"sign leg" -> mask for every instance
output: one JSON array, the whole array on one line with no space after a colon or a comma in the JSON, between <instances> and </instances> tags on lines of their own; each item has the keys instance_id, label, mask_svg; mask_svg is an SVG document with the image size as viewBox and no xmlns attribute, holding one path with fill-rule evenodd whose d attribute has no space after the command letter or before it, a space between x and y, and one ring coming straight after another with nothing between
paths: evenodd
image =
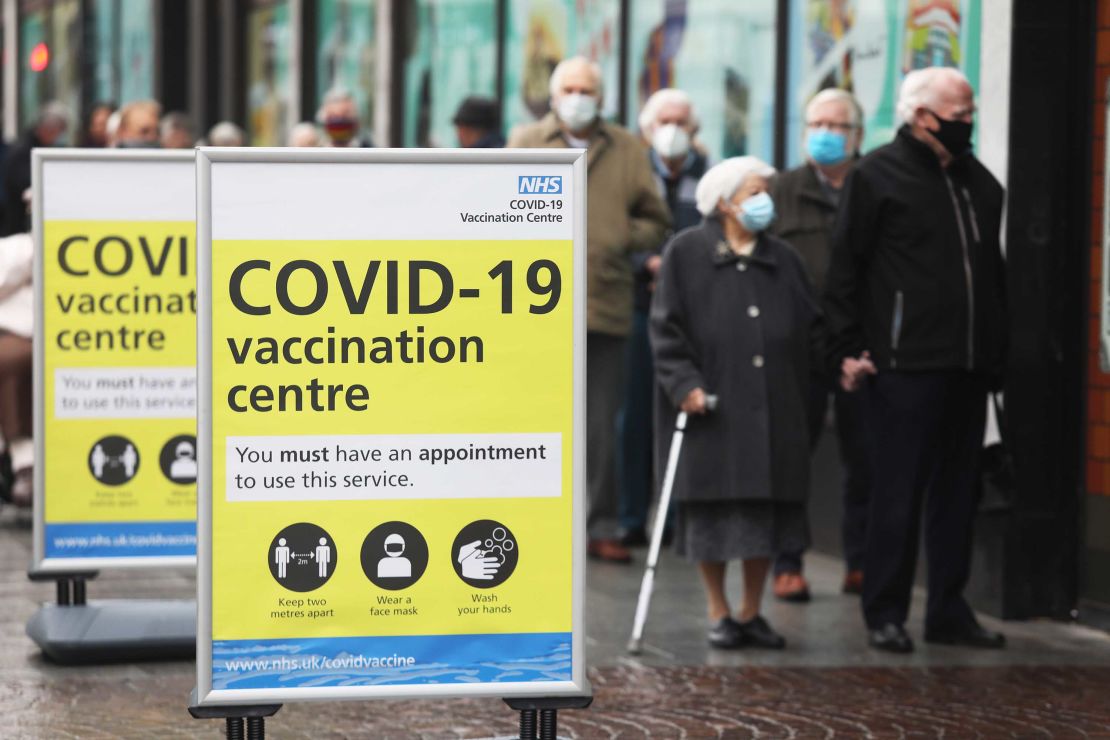
<instances>
[{"instance_id":1,"label":"sign leg","mask_svg":"<svg viewBox=\"0 0 1110 740\"><path fill-rule=\"evenodd\" d=\"M557 709L541 709L539 713L539 740L556 740L557 736Z\"/></svg>"},{"instance_id":2,"label":"sign leg","mask_svg":"<svg viewBox=\"0 0 1110 740\"><path fill-rule=\"evenodd\" d=\"M522 709L520 712L520 740L537 740L537 717L536 710L532 709Z\"/></svg>"}]
</instances>

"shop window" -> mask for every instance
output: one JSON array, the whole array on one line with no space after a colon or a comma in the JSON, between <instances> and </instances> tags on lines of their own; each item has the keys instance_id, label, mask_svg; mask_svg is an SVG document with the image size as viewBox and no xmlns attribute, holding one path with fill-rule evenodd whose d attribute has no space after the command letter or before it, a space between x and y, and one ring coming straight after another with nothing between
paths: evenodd
<instances>
[{"instance_id":1,"label":"shop window","mask_svg":"<svg viewBox=\"0 0 1110 740\"><path fill-rule=\"evenodd\" d=\"M667 87L681 88L691 96L702 124L697 138L713 160L753 153L769 162L773 159L774 129L776 30L776 0L644 0L633 4L630 18L628 99L629 125L634 128L642 105L654 91Z\"/></svg>"},{"instance_id":2,"label":"shop window","mask_svg":"<svg viewBox=\"0 0 1110 740\"><path fill-rule=\"evenodd\" d=\"M889 142L900 124L895 109L899 88L906 72L929 66L954 66L962 69L976 90L979 83L981 0L807 0L792 4L790 23L790 97L788 105L788 160L795 164L801 161L805 105L816 92L827 87L839 87L854 92L864 111L864 151Z\"/></svg>"},{"instance_id":3,"label":"shop window","mask_svg":"<svg viewBox=\"0 0 1110 740\"><path fill-rule=\"evenodd\" d=\"M26 0L21 3L20 42L20 108L23 125L30 125L42 104L55 99L68 107L75 121L81 110L81 61L82 37L80 0L57 0L53 2Z\"/></svg>"},{"instance_id":4,"label":"shop window","mask_svg":"<svg viewBox=\"0 0 1110 740\"><path fill-rule=\"evenodd\" d=\"M87 5L91 13L89 38L92 69L92 88L89 102L112 101L121 105L128 102L155 98L155 33L153 0L93 0Z\"/></svg>"},{"instance_id":5,"label":"shop window","mask_svg":"<svg viewBox=\"0 0 1110 740\"><path fill-rule=\"evenodd\" d=\"M317 4L316 83L317 99L314 106L317 111L328 91L344 89L353 96L358 110L361 130L359 136L366 137L373 124L376 81L376 0L319 0Z\"/></svg>"},{"instance_id":6,"label":"shop window","mask_svg":"<svg viewBox=\"0 0 1110 740\"><path fill-rule=\"evenodd\" d=\"M460 102L469 95L495 97L497 48L496 27L496 3L486 0L417 0L410 4L410 18L403 77L404 90L403 133L402 141L404 146L449 147L457 145L452 119Z\"/></svg>"},{"instance_id":7,"label":"shop window","mask_svg":"<svg viewBox=\"0 0 1110 740\"><path fill-rule=\"evenodd\" d=\"M506 128L536 120L549 112L549 76L558 62L567 57L581 55L596 61L602 69L604 93L601 115L611 120L616 118L619 107L619 57L620 3L616 0L509 0L504 43L505 58L503 116ZM650 0L638 0L633 5L648 4Z\"/></svg>"},{"instance_id":8,"label":"shop window","mask_svg":"<svg viewBox=\"0 0 1110 740\"><path fill-rule=\"evenodd\" d=\"M293 40L289 0L251 0L247 15L247 51L246 55L247 117L249 143L256 146L279 146L285 143L291 102L292 76L291 64Z\"/></svg>"}]
</instances>

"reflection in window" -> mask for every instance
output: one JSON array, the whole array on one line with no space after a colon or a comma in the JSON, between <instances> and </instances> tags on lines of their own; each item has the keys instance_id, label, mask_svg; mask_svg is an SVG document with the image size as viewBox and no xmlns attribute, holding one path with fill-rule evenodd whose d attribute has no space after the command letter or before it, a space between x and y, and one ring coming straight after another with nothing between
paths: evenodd
<instances>
[{"instance_id":1,"label":"reflection in window","mask_svg":"<svg viewBox=\"0 0 1110 740\"><path fill-rule=\"evenodd\" d=\"M290 68L292 44L289 1L285 0L251 0L247 21L247 73L248 135L252 146L279 146L285 143L291 84Z\"/></svg>"},{"instance_id":2,"label":"reflection in window","mask_svg":"<svg viewBox=\"0 0 1110 740\"><path fill-rule=\"evenodd\" d=\"M343 89L354 97L359 117L360 126L363 132L371 129L374 118L374 101L376 66L375 22L376 0L320 0L317 4L316 83L317 99L315 108L319 109L324 97L329 91Z\"/></svg>"},{"instance_id":3,"label":"reflection in window","mask_svg":"<svg viewBox=\"0 0 1110 740\"><path fill-rule=\"evenodd\" d=\"M121 104L137 100L152 99L155 95L155 37L153 0L92 0L86 5L91 15L87 38L89 42L92 70L92 93L86 102L111 101Z\"/></svg>"},{"instance_id":4,"label":"reflection in window","mask_svg":"<svg viewBox=\"0 0 1110 740\"><path fill-rule=\"evenodd\" d=\"M800 163L805 104L816 92L827 87L839 87L854 92L864 110L864 151L890 141L899 124L895 112L898 89L906 72L928 66L959 66L968 76L974 88L978 88L981 0L807 0L793 4L790 21L791 50L788 113L788 162Z\"/></svg>"},{"instance_id":5,"label":"reflection in window","mask_svg":"<svg viewBox=\"0 0 1110 740\"><path fill-rule=\"evenodd\" d=\"M486 0L416 0L412 35L407 42L404 76L404 125L403 146L437 147L457 145L452 119L460 102L469 95L494 96L496 81L496 25L495 4Z\"/></svg>"},{"instance_id":6,"label":"reflection in window","mask_svg":"<svg viewBox=\"0 0 1110 740\"><path fill-rule=\"evenodd\" d=\"M505 86L504 117L506 127L535 120L546 114L549 108L549 82L551 72L559 61L569 56L583 55L599 63L602 69L603 87L602 115L610 119L615 118L618 108L619 74L619 26L620 4L617 0L509 0L505 44ZM645 4L653 0L638 0L634 5Z\"/></svg>"},{"instance_id":7,"label":"reflection in window","mask_svg":"<svg viewBox=\"0 0 1110 740\"><path fill-rule=\"evenodd\" d=\"M20 8L22 15L20 26L21 118L25 126L32 121L41 105L52 100L60 101L67 106L74 121L81 111L81 69L80 58L82 43L80 0L24 0Z\"/></svg>"},{"instance_id":8,"label":"reflection in window","mask_svg":"<svg viewBox=\"0 0 1110 740\"><path fill-rule=\"evenodd\" d=\"M776 28L776 0L639 0L631 5L629 24L629 122L633 125L646 99L655 91L668 86L684 89L693 100L702 123L698 139L713 160L750 153L769 161L773 158L774 127Z\"/></svg>"}]
</instances>

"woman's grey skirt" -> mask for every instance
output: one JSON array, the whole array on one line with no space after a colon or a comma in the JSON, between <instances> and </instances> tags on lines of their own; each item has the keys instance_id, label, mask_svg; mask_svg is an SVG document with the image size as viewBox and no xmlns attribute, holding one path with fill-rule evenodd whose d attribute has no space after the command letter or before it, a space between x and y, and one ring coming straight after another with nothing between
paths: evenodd
<instances>
[{"instance_id":1,"label":"woman's grey skirt","mask_svg":"<svg viewBox=\"0 0 1110 740\"><path fill-rule=\"evenodd\" d=\"M691 501L678 503L675 527L675 544L677 553L690 560L720 562L739 559L772 558L783 552L801 552L811 543L805 504L797 502L753 501L730 500L726 501Z\"/></svg>"}]
</instances>

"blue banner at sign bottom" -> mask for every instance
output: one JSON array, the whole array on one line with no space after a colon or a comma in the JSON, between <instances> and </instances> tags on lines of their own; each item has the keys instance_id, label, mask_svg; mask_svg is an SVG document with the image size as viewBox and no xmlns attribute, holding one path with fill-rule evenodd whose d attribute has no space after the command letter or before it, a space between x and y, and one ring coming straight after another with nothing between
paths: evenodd
<instances>
[{"instance_id":1,"label":"blue banner at sign bottom","mask_svg":"<svg viewBox=\"0 0 1110 740\"><path fill-rule=\"evenodd\" d=\"M103 558L196 556L196 521L158 521L154 522L116 522L58 523L45 525L45 558Z\"/></svg>"},{"instance_id":2,"label":"blue banner at sign bottom","mask_svg":"<svg viewBox=\"0 0 1110 740\"><path fill-rule=\"evenodd\" d=\"M486 635L407 636L213 641L212 688L216 690L298 688L310 687L529 682L563 682L572 680L571 632Z\"/></svg>"}]
</instances>

